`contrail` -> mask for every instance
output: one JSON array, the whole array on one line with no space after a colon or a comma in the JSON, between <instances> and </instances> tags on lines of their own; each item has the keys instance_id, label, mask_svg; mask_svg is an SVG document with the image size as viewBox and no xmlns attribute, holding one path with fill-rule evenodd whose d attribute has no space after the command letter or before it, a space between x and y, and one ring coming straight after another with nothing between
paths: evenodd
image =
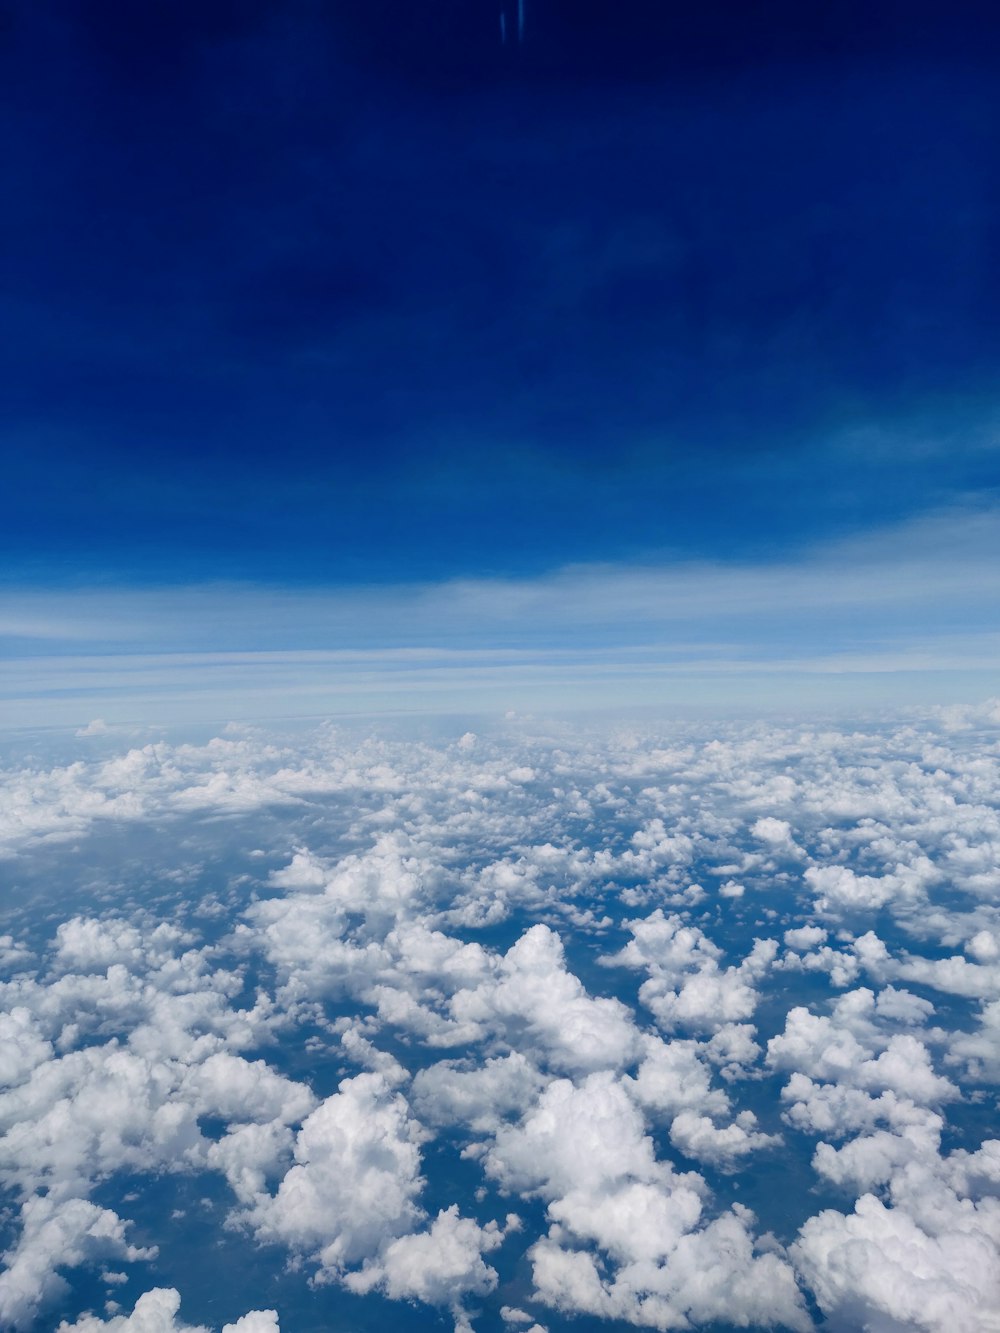
<instances>
[{"instance_id":1,"label":"contrail","mask_svg":"<svg viewBox=\"0 0 1000 1333\"><path fill-rule=\"evenodd\" d=\"M504 46L506 43L506 15L504 10L501 10L500 15L500 23L501 41Z\"/></svg>"},{"instance_id":2,"label":"contrail","mask_svg":"<svg viewBox=\"0 0 1000 1333\"><path fill-rule=\"evenodd\" d=\"M524 0L518 0L518 11L517 24L518 44L523 43L524 37L525 9Z\"/></svg>"}]
</instances>

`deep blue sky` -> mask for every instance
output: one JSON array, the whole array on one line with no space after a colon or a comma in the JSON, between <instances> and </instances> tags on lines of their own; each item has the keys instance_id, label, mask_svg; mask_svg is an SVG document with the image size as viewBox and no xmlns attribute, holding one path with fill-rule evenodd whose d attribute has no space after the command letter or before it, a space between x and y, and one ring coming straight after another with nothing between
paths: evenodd
<instances>
[{"instance_id":1,"label":"deep blue sky","mask_svg":"<svg viewBox=\"0 0 1000 1333\"><path fill-rule=\"evenodd\" d=\"M540 572L571 562L698 557L759 560L995 492L996 453L982 444L995 410L989 381L998 361L1000 24L987 7L913 3L774 4L527 0L525 44L500 46L498 0L403 0L30 3L3 6L0 77L5 96L0 254L5 466L0 556L12 583L170 583L219 578L322 584Z\"/></svg>"}]
</instances>

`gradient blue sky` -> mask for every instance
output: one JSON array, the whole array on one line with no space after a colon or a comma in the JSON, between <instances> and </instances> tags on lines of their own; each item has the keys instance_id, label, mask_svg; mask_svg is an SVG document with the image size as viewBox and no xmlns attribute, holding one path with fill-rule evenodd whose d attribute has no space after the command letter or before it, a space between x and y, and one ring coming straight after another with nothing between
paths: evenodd
<instances>
[{"instance_id":1,"label":"gradient blue sky","mask_svg":"<svg viewBox=\"0 0 1000 1333\"><path fill-rule=\"evenodd\" d=\"M87 3L5 3L0 60L10 132L2 138L3 495L0 516L0 633L11 656L446 649L580 653L657 646L672 660L854 662L931 654L934 671L998 660L996 367L1000 358L1000 22L992 6L928 3L773 4L527 1L524 44L500 44L500 0Z\"/></svg>"}]
</instances>

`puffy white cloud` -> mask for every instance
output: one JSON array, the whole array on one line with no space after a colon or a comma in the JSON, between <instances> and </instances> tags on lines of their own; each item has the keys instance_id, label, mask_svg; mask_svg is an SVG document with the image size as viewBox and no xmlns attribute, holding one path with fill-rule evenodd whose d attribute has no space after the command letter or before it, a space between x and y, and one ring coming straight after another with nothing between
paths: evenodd
<instances>
[{"instance_id":1,"label":"puffy white cloud","mask_svg":"<svg viewBox=\"0 0 1000 1333\"><path fill-rule=\"evenodd\" d=\"M222 1333L280 1333L277 1311L272 1310L266 1311L252 1311L240 1317L234 1322L223 1326Z\"/></svg>"},{"instance_id":2,"label":"puffy white cloud","mask_svg":"<svg viewBox=\"0 0 1000 1333\"><path fill-rule=\"evenodd\" d=\"M895 1130L915 1125L925 1126L930 1131L939 1131L944 1123L941 1115L887 1090L876 1096L861 1089L837 1083L817 1083L802 1073L793 1073L782 1093L782 1099L790 1105L783 1116L789 1124L806 1132L838 1139L854 1132L872 1129L882 1121Z\"/></svg>"},{"instance_id":3,"label":"puffy white cloud","mask_svg":"<svg viewBox=\"0 0 1000 1333\"><path fill-rule=\"evenodd\" d=\"M823 928L813 925L807 925L802 927L786 930L783 937L785 944L790 948L800 951L808 951L825 942L829 933Z\"/></svg>"},{"instance_id":4,"label":"puffy white cloud","mask_svg":"<svg viewBox=\"0 0 1000 1333\"><path fill-rule=\"evenodd\" d=\"M788 1013L784 1031L768 1042L768 1062L776 1068L801 1072L814 1079L870 1089L887 1089L918 1102L936 1103L956 1097L958 1089L946 1078L934 1073L928 1048L911 1033L896 1034L885 1040L885 1048L876 1058L870 1045L862 1043L848 1025L797 1006ZM861 992L862 996L872 1000L871 992Z\"/></svg>"},{"instance_id":5,"label":"puffy white cloud","mask_svg":"<svg viewBox=\"0 0 1000 1333\"><path fill-rule=\"evenodd\" d=\"M700 1056L701 1046L695 1041L675 1040L665 1043L661 1038L646 1034L641 1041L642 1058L634 1077L625 1076L623 1082L633 1099L649 1110L667 1117L684 1110L693 1110L722 1115L728 1110L729 1100L723 1090L711 1088L711 1072ZM733 1050L729 1048L725 1054L732 1057Z\"/></svg>"},{"instance_id":6,"label":"puffy white cloud","mask_svg":"<svg viewBox=\"0 0 1000 1333\"><path fill-rule=\"evenodd\" d=\"M547 1080L524 1055L516 1051L505 1057L489 1058L480 1066L454 1061L442 1061L417 1072L412 1085L412 1103L419 1118L428 1124L465 1126L477 1133L495 1132L505 1119L518 1117L531 1106Z\"/></svg>"},{"instance_id":7,"label":"puffy white cloud","mask_svg":"<svg viewBox=\"0 0 1000 1333\"><path fill-rule=\"evenodd\" d=\"M929 959L922 957L909 955L894 963L892 969L895 976L948 993L970 998L989 999L1000 998L1000 963L980 964L970 963L960 955L939 959Z\"/></svg>"},{"instance_id":8,"label":"puffy white cloud","mask_svg":"<svg viewBox=\"0 0 1000 1333\"><path fill-rule=\"evenodd\" d=\"M143 931L133 924L119 918L96 919L76 916L58 926L53 962L55 966L65 971L78 973L103 972L115 964L146 970L161 967L178 952L178 946L192 942L192 937L163 921L150 930Z\"/></svg>"},{"instance_id":9,"label":"puffy white cloud","mask_svg":"<svg viewBox=\"0 0 1000 1333\"><path fill-rule=\"evenodd\" d=\"M290 1162L295 1137L288 1127L276 1121L266 1123L249 1123L230 1127L220 1139L208 1145L204 1155L206 1164L224 1174L237 1199L243 1204L251 1204L265 1192L269 1180L283 1174Z\"/></svg>"},{"instance_id":10,"label":"puffy white cloud","mask_svg":"<svg viewBox=\"0 0 1000 1333\"><path fill-rule=\"evenodd\" d=\"M974 1214L966 1217L963 1229L927 1230L902 1208L888 1207L871 1194L864 1194L849 1216L828 1209L805 1223L792 1250L795 1262L834 1328L906 1328L931 1333L951 1333L959 1328L970 1333L996 1333L1000 1306L1000 1268L996 1221L990 1218L988 1226L976 1227Z\"/></svg>"},{"instance_id":11,"label":"puffy white cloud","mask_svg":"<svg viewBox=\"0 0 1000 1333\"><path fill-rule=\"evenodd\" d=\"M791 826L788 821L770 817L762 817L755 822L750 830L753 837L765 843L775 847L793 846Z\"/></svg>"},{"instance_id":12,"label":"puffy white cloud","mask_svg":"<svg viewBox=\"0 0 1000 1333\"><path fill-rule=\"evenodd\" d=\"M751 1111L741 1112L729 1126L717 1127L710 1118L687 1111L676 1116L671 1127L670 1138L673 1145L686 1155L700 1161L713 1164L724 1169L731 1168L751 1153L761 1149L777 1146L783 1141L780 1135L770 1135L756 1130L756 1118Z\"/></svg>"},{"instance_id":13,"label":"puffy white cloud","mask_svg":"<svg viewBox=\"0 0 1000 1333\"><path fill-rule=\"evenodd\" d=\"M917 901L923 898L926 884L938 875L933 866L925 858L919 868L899 865L892 872L879 876L859 874L848 866L836 865L810 866L803 875L815 895L815 910L822 915L834 915L857 912L876 912L892 900Z\"/></svg>"},{"instance_id":14,"label":"puffy white cloud","mask_svg":"<svg viewBox=\"0 0 1000 1333\"><path fill-rule=\"evenodd\" d=\"M967 1076L977 1081L994 1082L1000 1080L1000 999L982 1006L978 1019L978 1027L969 1032L952 1033L949 1039L948 1060L954 1063L965 1063Z\"/></svg>"},{"instance_id":15,"label":"puffy white cloud","mask_svg":"<svg viewBox=\"0 0 1000 1333\"><path fill-rule=\"evenodd\" d=\"M431 1304L456 1306L466 1294L485 1295L497 1286L497 1273L481 1256L497 1248L504 1240L504 1231L494 1222L481 1227L474 1220L460 1216L457 1204L441 1211L428 1230L399 1237L386 1245L378 1260L367 1262L361 1271L346 1276L345 1283L351 1290L362 1293L378 1287L393 1299L416 1299Z\"/></svg>"},{"instance_id":16,"label":"puffy white cloud","mask_svg":"<svg viewBox=\"0 0 1000 1333\"><path fill-rule=\"evenodd\" d=\"M833 985L839 987L845 987L855 983L861 970L861 964L855 953L834 949L827 945L809 952L801 953L787 953L776 965L776 970L811 972L824 972L828 974ZM786 932L786 937L797 932Z\"/></svg>"},{"instance_id":17,"label":"puffy white cloud","mask_svg":"<svg viewBox=\"0 0 1000 1333\"><path fill-rule=\"evenodd\" d=\"M263 1060L251 1061L224 1051L218 1051L185 1072L180 1088L181 1094L189 1097L198 1114L209 1114L229 1121L277 1121L283 1124L299 1122L315 1107L316 1099L308 1088L276 1073Z\"/></svg>"},{"instance_id":18,"label":"puffy white cloud","mask_svg":"<svg viewBox=\"0 0 1000 1333\"><path fill-rule=\"evenodd\" d=\"M855 1076L862 1086L892 1090L917 1102L938 1103L959 1097L958 1090L950 1080L934 1073L929 1052L924 1044L911 1034L897 1034L890 1038L887 1048L875 1059L863 1062Z\"/></svg>"},{"instance_id":19,"label":"puffy white cloud","mask_svg":"<svg viewBox=\"0 0 1000 1333\"><path fill-rule=\"evenodd\" d=\"M656 1162L651 1138L646 1135L643 1117L621 1082L609 1070L592 1074L577 1085L565 1078L552 1082L519 1125L502 1125L485 1159L486 1171L508 1190L554 1197L576 1190L597 1191L612 1182L625 1179L652 1180L664 1177L668 1168Z\"/></svg>"},{"instance_id":20,"label":"puffy white cloud","mask_svg":"<svg viewBox=\"0 0 1000 1333\"><path fill-rule=\"evenodd\" d=\"M103 719L99 718L95 718L84 726L77 729L74 734L78 737L85 737L100 736L108 734L111 729Z\"/></svg>"},{"instance_id":21,"label":"puffy white cloud","mask_svg":"<svg viewBox=\"0 0 1000 1333\"><path fill-rule=\"evenodd\" d=\"M155 1288L139 1296L131 1315L116 1315L105 1321L93 1315L85 1315L73 1323L62 1321L56 1333L209 1333L203 1326L194 1326L178 1321L177 1316L181 1301L180 1294L175 1288ZM223 1327L222 1333L280 1333L277 1311L252 1311Z\"/></svg>"},{"instance_id":22,"label":"puffy white cloud","mask_svg":"<svg viewBox=\"0 0 1000 1333\"><path fill-rule=\"evenodd\" d=\"M1000 1139L985 1140L976 1152L957 1150L948 1156L945 1166L948 1178L958 1193L967 1196L977 1192L996 1194L1000 1193Z\"/></svg>"},{"instance_id":23,"label":"puffy white cloud","mask_svg":"<svg viewBox=\"0 0 1000 1333\"><path fill-rule=\"evenodd\" d=\"M461 1022L501 1028L513 1045L525 1040L539 1047L555 1068L582 1072L603 1068L618 1068L632 1059L638 1044L638 1035L630 1010L618 1000L590 997L577 977L567 970L561 939L544 924L532 926L504 955L497 976L473 990L460 990L451 1001L452 1014Z\"/></svg>"},{"instance_id":24,"label":"puffy white cloud","mask_svg":"<svg viewBox=\"0 0 1000 1333\"><path fill-rule=\"evenodd\" d=\"M47 1302L65 1287L58 1269L78 1267L86 1262L113 1257L133 1261L152 1258L156 1251L135 1247L126 1240L126 1225L117 1214L79 1198L59 1200L49 1196L27 1198L21 1209L22 1230L17 1245L3 1255L5 1268L0 1274L0 1322L17 1329L30 1327Z\"/></svg>"},{"instance_id":25,"label":"puffy white cloud","mask_svg":"<svg viewBox=\"0 0 1000 1333\"><path fill-rule=\"evenodd\" d=\"M700 1191L682 1182L664 1189L666 1182L632 1181L611 1187L597 1198L586 1190L574 1190L549 1204L548 1215L559 1225L549 1234L558 1235L569 1233L579 1240L594 1242L620 1264L663 1261L676 1247L681 1238L696 1226L703 1212Z\"/></svg>"},{"instance_id":26,"label":"puffy white cloud","mask_svg":"<svg viewBox=\"0 0 1000 1333\"><path fill-rule=\"evenodd\" d=\"M708 1040L701 1045L701 1049L708 1060L721 1067L722 1076L730 1080L746 1076L749 1072L749 1068L761 1055L761 1049L754 1039L756 1029L750 1024L729 1023L718 1028Z\"/></svg>"},{"instance_id":27,"label":"puffy white cloud","mask_svg":"<svg viewBox=\"0 0 1000 1333\"><path fill-rule=\"evenodd\" d=\"M102 908L50 913L0 943L0 1174L26 1200L22 1233L9 1252L28 1324L54 1287L57 1264L37 1258L66 1227L65 1264L126 1255L124 1232L101 1241L92 1191L126 1189L127 1173L219 1171L250 1238L277 1242L318 1279L449 1307L459 1329L469 1327L462 1299L495 1300L490 1257L504 1232L447 1206L426 1217L423 1174L454 1151L502 1190L543 1200L549 1234L524 1238L540 1299L558 1308L665 1329L706 1322L807 1327L788 1258L743 1209L717 1215L707 1180L774 1143L737 1104L743 1078L767 1095L752 1018L766 1000L769 1068L787 1073L781 1097L786 1136L808 1134L824 1185L883 1192L889 1221L826 1213L804 1227L795 1255L800 1277L840 1326L942 1328L988 1327L991 1287L938 1282L949 1255L995 1263L999 1150L989 1142L940 1155L957 1086L1000 1076L1000 916L995 907L1000 781L994 742L964 715L958 731L938 717L862 731L764 726L663 731L554 725L541 737L522 718L455 743L351 736L330 726L278 740L244 728L202 745L142 744L123 754L0 773L0 844L81 867ZM154 889L103 884L86 836L109 821L169 829ZM199 934L195 860L215 868L236 844L257 850L211 896L211 944ZM146 1310L175 1333L179 1307L151 1292L132 1311L79 1327L135 1329ZM623 927L629 932L596 986L579 958ZM658 1160L649 1126L701 1164L702 1176ZM924 1325L892 1288L929 1283ZM746 889L730 906L690 882L694 876ZM346 1064L368 1070L322 1101L290 1072L328 1092ZM238 1333L274 1333L269 1312L252 1312ZM882 937L850 934L877 907ZM749 941L744 915L785 941ZM926 987L958 997L935 1008L921 993ZM45 1229L39 1203L63 1220ZM945 879L946 902L927 892Z\"/></svg>"},{"instance_id":28,"label":"puffy white cloud","mask_svg":"<svg viewBox=\"0 0 1000 1333\"><path fill-rule=\"evenodd\" d=\"M840 1186L850 1186L854 1192L868 1191L891 1182L901 1169L911 1162L925 1162L936 1154L940 1139L939 1124L918 1121L893 1132L880 1130L857 1137L838 1149L824 1142L817 1144L813 1165L818 1173Z\"/></svg>"},{"instance_id":29,"label":"puffy white cloud","mask_svg":"<svg viewBox=\"0 0 1000 1333\"><path fill-rule=\"evenodd\" d=\"M666 916L659 908L646 919L626 922L633 937L621 952L604 960L607 964L646 969L651 976L640 988L640 998L666 1030L681 1028L699 1032L713 1032L727 1024L750 1018L755 1010L758 996L755 983L766 973L777 951L776 941L756 940L751 951L738 967L720 968L721 952L699 928L686 925L678 915Z\"/></svg>"},{"instance_id":30,"label":"puffy white cloud","mask_svg":"<svg viewBox=\"0 0 1000 1333\"><path fill-rule=\"evenodd\" d=\"M334 1276L376 1254L384 1243L411 1230L422 1215L417 1199L424 1182L420 1174L419 1127L410 1117L406 1100L378 1074L364 1073L342 1082L339 1091L320 1104L305 1120L293 1145L295 1164L286 1172L275 1195L259 1197L244 1216L260 1238L280 1241L312 1257Z\"/></svg>"},{"instance_id":31,"label":"puffy white cloud","mask_svg":"<svg viewBox=\"0 0 1000 1333\"><path fill-rule=\"evenodd\" d=\"M19 1006L5 1013L0 1011L0 1087L8 1087L20 1083L38 1066L49 1060L53 1054L52 1044L43 1036L35 1019L28 1008Z\"/></svg>"},{"instance_id":32,"label":"puffy white cloud","mask_svg":"<svg viewBox=\"0 0 1000 1333\"><path fill-rule=\"evenodd\" d=\"M968 940L965 946L966 951L977 963L994 963L1000 960L1000 939L995 932L983 929L978 932Z\"/></svg>"},{"instance_id":33,"label":"puffy white cloud","mask_svg":"<svg viewBox=\"0 0 1000 1333\"><path fill-rule=\"evenodd\" d=\"M591 1252L566 1248L551 1238L540 1240L531 1250L536 1297L554 1307L571 1313L586 1313L664 1330L718 1321L741 1327L780 1327L802 1331L811 1328L790 1264L774 1253L755 1254L745 1217L734 1212L722 1216L702 1230L682 1235L665 1263L638 1262L619 1269L611 1280L605 1277Z\"/></svg>"},{"instance_id":34,"label":"puffy white cloud","mask_svg":"<svg viewBox=\"0 0 1000 1333\"><path fill-rule=\"evenodd\" d=\"M27 1082L0 1097L0 1125L6 1130L0 1140L0 1169L5 1180L28 1192L44 1186L54 1198L89 1192L90 1182L124 1169L152 1169L164 1163L190 1167L202 1143L193 1106L172 1096L176 1080L169 1068L158 1066L115 1045L87 1048L39 1066Z\"/></svg>"},{"instance_id":35,"label":"puffy white cloud","mask_svg":"<svg viewBox=\"0 0 1000 1333\"><path fill-rule=\"evenodd\" d=\"M790 1267L772 1254L755 1257L744 1219L730 1213L699 1229L706 1191L699 1175L677 1175L669 1164L657 1160L641 1116L622 1083L609 1072L591 1074L579 1087L564 1079L551 1084L519 1126L503 1126L485 1159L486 1168L506 1189L538 1194L548 1200L548 1214L553 1223L549 1238L538 1242L531 1251L537 1298L564 1310L597 1314L665 1328L679 1326L689 1316L697 1320L728 1317L742 1322L784 1323L793 1328L808 1327ZM610 1280L591 1252L567 1247L572 1242L594 1244L617 1265ZM718 1245L728 1258L712 1282L698 1266L719 1263Z\"/></svg>"}]
</instances>

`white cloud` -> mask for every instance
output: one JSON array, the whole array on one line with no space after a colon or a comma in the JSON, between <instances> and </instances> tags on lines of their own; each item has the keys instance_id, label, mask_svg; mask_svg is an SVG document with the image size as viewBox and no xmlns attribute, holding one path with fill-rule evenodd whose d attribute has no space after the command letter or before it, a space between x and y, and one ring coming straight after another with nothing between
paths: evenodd
<instances>
[{"instance_id":1,"label":"white cloud","mask_svg":"<svg viewBox=\"0 0 1000 1333\"><path fill-rule=\"evenodd\" d=\"M422 1216L417 1199L424 1183L420 1174L419 1127L409 1116L406 1100L378 1074L366 1073L342 1081L339 1091L320 1104L304 1121L294 1144L295 1164L288 1170L274 1196L260 1196L245 1217L260 1239L277 1240L315 1259L334 1276L376 1254L384 1243L410 1231Z\"/></svg>"},{"instance_id":2,"label":"white cloud","mask_svg":"<svg viewBox=\"0 0 1000 1333\"><path fill-rule=\"evenodd\" d=\"M929 1051L912 1033L896 1034L882 1039L885 1049L876 1057L871 1046L861 1041L846 1023L813 1014L799 1005L788 1012L784 1031L768 1042L768 1062L775 1068L796 1070L814 1079L874 1090L888 1089L917 1102L938 1103L959 1095L953 1083L934 1072ZM861 997L865 1009L877 1012L871 991L853 993Z\"/></svg>"},{"instance_id":3,"label":"white cloud","mask_svg":"<svg viewBox=\"0 0 1000 1333\"><path fill-rule=\"evenodd\" d=\"M977 963L993 963L1000 960L1000 939L995 932L987 930L980 930L965 944L966 952L970 954Z\"/></svg>"},{"instance_id":4,"label":"white cloud","mask_svg":"<svg viewBox=\"0 0 1000 1333\"><path fill-rule=\"evenodd\" d=\"M75 732L76 737L86 737L106 735L110 730L106 722L100 718L95 718Z\"/></svg>"},{"instance_id":5,"label":"white cloud","mask_svg":"<svg viewBox=\"0 0 1000 1333\"><path fill-rule=\"evenodd\" d=\"M756 1254L744 1218L735 1212L724 1215L704 1229L681 1237L666 1264L630 1264L610 1280L604 1277L590 1252L564 1248L551 1238L539 1241L531 1251L537 1298L563 1311L591 1314L664 1330L717 1321L744 1327L780 1327L798 1330L811 1329L790 1265L773 1253Z\"/></svg>"},{"instance_id":6,"label":"white cloud","mask_svg":"<svg viewBox=\"0 0 1000 1333\"><path fill-rule=\"evenodd\" d=\"M53 1046L42 1034L34 1017L26 1007L18 1006L7 1012L0 1012L0 1087L5 1088L21 1083L36 1067L47 1062L53 1055Z\"/></svg>"},{"instance_id":7,"label":"white cloud","mask_svg":"<svg viewBox=\"0 0 1000 1333\"><path fill-rule=\"evenodd\" d=\"M814 1293L824 1314L838 1327L904 1327L928 1333L951 1333L958 1328L969 1333L995 1333L1000 1305L1000 1266L995 1232L971 1228L936 1233L921 1226L901 1208L889 1208L869 1193L860 1198L852 1215L827 1210L806 1222L792 1251L796 1263Z\"/></svg>"},{"instance_id":8,"label":"white cloud","mask_svg":"<svg viewBox=\"0 0 1000 1333\"><path fill-rule=\"evenodd\" d=\"M595 1191L620 1179L652 1180L663 1177L668 1168L656 1163L651 1139L646 1135L643 1118L622 1084L609 1070L591 1074L578 1085L567 1079L556 1080L545 1089L536 1105L518 1126L502 1125L485 1159L487 1173L511 1191L535 1193L551 1198L577 1190Z\"/></svg>"},{"instance_id":9,"label":"white cloud","mask_svg":"<svg viewBox=\"0 0 1000 1333\"><path fill-rule=\"evenodd\" d=\"M29 1328L47 1302L63 1290L65 1283L57 1270L78 1267L85 1263L114 1257L134 1261L153 1258L156 1251L135 1247L126 1240L126 1224L112 1211L77 1198L58 1201L50 1196L27 1198L21 1209L22 1231L17 1244L4 1255L5 1269L0 1275L0 1321L16 1329Z\"/></svg>"},{"instance_id":10,"label":"white cloud","mask_svg":"<svg viewBox=\"0 0 1000 1333\"><path fill-rule=\"evenodd\" d=\"M751 1111L743 1112L728 1126L718 1127L707 1117L686 1110L675 1118L671 1127L670 1136L672 1144L687 1156L725 1169L731 1168L751 1153L766 1148L775 1147L783 1141L780 1135L769 1135L756 1130L756 1118Z\"/></svg>"},{"instance_id":11,"label":"white cloud","mask_svg":"<svg viewBox=\"0 0 1000 1333\"><path fill-rule=\"evenodd\" d=\"M345 1285L360 1294L379 1286L392 1299L415 1299L434 1305L455 1305L466 1295L486 1295L497 1286L497 1273L481 1256L496 1249L504 1240L504 1232L495 1222L480 1227L474 1220L460 1216L457 1204L439 1213L428 1231L401 1236L386 1245L378 1260L367 1262L361 1271L345 1277Z\"/></svg>"},{"instance_id":12,"label":"white cloud","mask_svg":"<svg viewBox=\"0 0 1000 1333\"><path fill-rule=\"evenodd\" d=\"M432 1125L466 1126L475 1133L495 1133L505 1119L518 1117L533 1104L547 1080L523 1054L514 1050L509 1056L489 1058L480 1066L450 1061L439 1062L417 1072L412 1084L412 1104L421 1120Z\"/></svg>"},{"instance_id":13,"label":"white cloud","mask_svg":"<svg viewBox=\"0 0 1000 1333\"><path fill-rule=\"evenodd\" d=\"M504 955L496 979L483 982L476 990L461 990L452 998L451 1011L459 1022L502 1028L514 1044L523 1036L542 1050L555 1069L583 1072L603 1068L618 1068L632 1059L639 1039L629 1010L619 1000L590 997L576 976L566 969L562 942L545 924L531 927Z\"/></svg>"},{"instance_id":14,"label":"white cloud","mask_svg":"<svg viewBox=\"0 0 1000 1333\"><path fill-rule=\"evenodd\" d=\"M280 739L245 728L199 746L159 742L51 768L7 767L0 838L66 885L66 903L20 908L0 949L0 1177L26 1201L1 1291L22 1325L43 1320L59 1268L132 1258L124 1219L90 1201L131 1197L132 1175L219 1172L233 1196L215 1215L280 1248L258 1253L313 1278L443 1307L467 1330L473 1301L497 1308L493 1255L503 1239L530 1257L538 1299L555 1308L666 1329L707 1322L808 1327L787 1255L744 1208L719 1212L717 1174L747 1165L780 1175L776 1142L739 1103L748 1086L766 1128L780 1108L786 1142L806 1134L818 1181L848 1194L842 1211L811 1219L792 1253L800 1279L841 1327L910 1327L988 1327L989 1282L948 1285L947 1263L996 1262L1000 1149L966 1129L965 1148L942 1156L959 1094L980 1102L1000 1070L1000 919L989 884L1000 835L998 770L989 716L928 717L847 731L801 725L599 729L517 720L478 723L476 740L353 738L332 725ZM452 1205L442 1164L461 1152L463 1172L482 1171L479 1205L493 1189L542 1202L545 1226L523 1236ZM96 834L112 824L158 844L143 892L101 874ZM133 1329L146 1308L171 1331L182 1326L170 1292L79 1327ZM779 1106L751 1022L766 1013L769 1069L786 1073ZM930 1293L921 1325L896 1289L926 1281ZM878 1191L887 1217L850 1212L852 1194ZM700 1168L685 1173L656 1155L664 1136ZM731 905L691 884L744 885ZM256 1311L239 1333L274 1333L271 1315ZM854 936L877 901L880 931ZM203 879L211 881L210 916L198 915ZM931 1004L925 987L956 997Z\"/></svg>"},{"instance_id":15,"label":"white cloud","mask_svg":"<svg viewBox=\"0 0 1000 1333\"><path fill-rule=\"evenodd\" d=\"M65 1321L60 1323L57 1333L208 1333L204 1326L193 1326L180 1322L177 1317L181 1301L179 1292L170 1288L155 1288L139 1296L131 1315L117 1315L105 1320L87 1314L72 1323ZM280 1333L277 1311L252 1311L223 1327L222 1333Z\"/></svg>"},{"instance_id":16,"label":"white cloud","mask_svg":"<svg viewBox=\"0 0 1000 1333\"><path fill-rule=\"evenodd\" d=\"M841 1187L850 1187L854 1193L867 1192L891 1182L905 1165L926 1161L936 1155L940 1140L940 1123L917 1121L894 1132L879 1130L855 1138L838 1149L824 1142L818 1143L813 1161L815 1171Z\"/></svg>"},{"instance_id":17,"label":"white cloud","mask_svg":"<svg viewBox=\"0 0 1000 1333\"><path fill-rule=\"evenodd\" d=\"M625 922L633 937L621 952L604 960L607 964L646 969L650 975L639 991L640 998L666 1030L685 1029L697 1032L714 1032L726 1025L752 1017L759 997L754 983L767 972L778 948L774 940L755 940L753 950L738 966L720 967L721 951L696 927L689 926L677 915L666 916L659 908L646 919Z\"/></svg>"},{"instance_id":18,"label":"white cloud","mask_svg":"<svg viewBox=\"0 0 1000 1333\"><path fill-rule=\"evenodd\" d=\"M788 821L768 816L757 819L751 828L751 835L765 843L775 847L788 847L793 846L791 831L791 826Z\"/></svg>"},{"instance_id":19,"label":"white cloud","mask_svg":"<svg viewBox=\"0 0 1000 1333\"><path fill-rule=\"evenodd\" d=\"M924 1126L930 1131L939 1131L944 1122L939 1114L887 1090L877 1096L858 1088L838 1083L817 1083L803 1073L794 1073L783 1090L781 1099L789 1104L784 1116L788 1123L801 1130L826 1137L840 1138L853 1132L872 1129L881 1121L896 1129L917 1125Z\"/></svg>"},{"instance_id":20,"label":"white cloud","mask_svg":"<svg viewBox=\"0 0 1000 1333\"><path fill-rule=\"evenodd\" d=\"M827 931L821 927L808 925L785 931L783 938L786 945L790 948L803 952L808 951L825 942L828 936Z\"/></svg>"},{"instance_id":21,"label":"white cloud","mask_svg":"<svg viewBox=\"0 0 1000 1333\"><path fill-rule=\"evenodd\" d=\"M712 1114L724 1114L729 1108L728 1098L722 1090L711 1088L711 1071L700 1057L701 1046L698 1042L678 1040L665 1042L659 1037L645 1035L642 1040L642 1058L634 1077L626 1076L623 1081L631 1096L647 1110L669 1117L683 1110L694 1110ZM731 1056L733 1052L728 1050L725 1055Z\"/></svg>"}]
</instances>

